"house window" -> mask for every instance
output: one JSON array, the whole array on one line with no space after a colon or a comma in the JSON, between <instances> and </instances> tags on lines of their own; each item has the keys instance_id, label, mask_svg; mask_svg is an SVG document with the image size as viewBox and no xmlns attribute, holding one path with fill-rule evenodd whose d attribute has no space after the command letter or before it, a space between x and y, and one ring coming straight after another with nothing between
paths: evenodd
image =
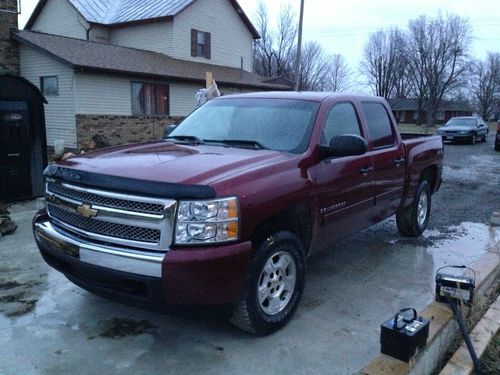
<instances>
[{"instance_id":1,"label":"house window","mask_svg":"<svg viewBox=\"0 0 500 375\"><path fill-rule=\"evenodd\" d=\"M41 92L45 95L59 95L58 78L57 76L42 76L44 77L40 77L40 86Z\"/></svg>"},{"instance_id":2,"label":"house window","mask_svg":"<svg viewBox=\"0 0 500 375\"><path fill-rule=\"evenodd\" d=\"M437 111L436 115L436 119L439 120L443 120L445 119L445 115L444 111Z\"/></svg>"},{"instance_id":3,"label":"house window","mask_svg":"<svg viewBox=\"0 0 500 375\"><path fill-rule=\"evenodd\" d=\"M132 82L132 111L134 115L168 115L169 111L169 87L167 84L163 84L144 82Z\"/></svg>"},{"instance_id":4,"label":"house window","mask_svg":"<svg viewBox=\"0 0 500 375\"><path fill-rule=\"evenodd\" d=\"M211 56L211 35L209 32L205 32L194 29L191 29L191 55L194 57L204 57L210 60Z\"/></svg>"}]
</instances>

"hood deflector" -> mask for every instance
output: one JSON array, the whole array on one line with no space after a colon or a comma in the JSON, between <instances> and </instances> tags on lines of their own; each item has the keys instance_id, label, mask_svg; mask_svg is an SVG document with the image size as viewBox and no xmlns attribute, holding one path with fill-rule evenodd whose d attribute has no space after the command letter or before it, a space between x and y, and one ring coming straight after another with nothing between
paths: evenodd
<instances>
[{"instance_id":1,"label":"hood deflector","mask_svg":"<svg viewBox=\"0 0 500 375\"><path fill-rule=\"evenodd\" d=\"M132 178L106 175L67 168L55 165L49 165L44 172L44 176L59 179L66 182L89 187L115 191L115 192L128 193L165 198L178 199L213 199L216 195L215 191L211 186L197 185L190 185L162 182L142 180Z\"/></svg>"}]
</instances>

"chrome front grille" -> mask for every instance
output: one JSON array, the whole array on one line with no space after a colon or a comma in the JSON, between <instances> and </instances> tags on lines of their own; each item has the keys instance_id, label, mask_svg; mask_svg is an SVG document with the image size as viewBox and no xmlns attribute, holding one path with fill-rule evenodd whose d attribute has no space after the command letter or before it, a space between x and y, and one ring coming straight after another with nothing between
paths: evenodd
<instances>
[{"instance_id":1,"label":"chrome front grille","mask_svg":"<svg viewBox=\"0 0 500 375\"><path fill-rule=\"evenodd\" d=\"M53 193L57 194L60 196L87 203L136 212L150 213L155 214L162 214L165 208L165 204L158 204L126 200L103 196L85 191L71 189L57 183L49 182L48 185L48 190Z\"/></svg>"},{"instance_id":2,"label":"chrome front grille","mask_svg":"<svg viewBox=\"0 0 500 375\"><path fill-rule=\"evenodd\" d=\"M137 227L128 225L118 224L83 217L80 214L68 211L49 203L48 206L48 212L53 218L67 225L83 230L102 235L124 239L152 243L158 243L160 240L160 231L153 229Z\"/></svg>"},{"instance_id":3,"label":"chrome front grille","mask_svg":"<svg viewBox=\"0 0 500 375\"><path fill-rule=\"evenodd\" d=\"M168 250L172 241L176 204L175 200L155 198L117 193L78 186L49 179L46 184L46 192L48 212L53 224L65 230L74 232L89 241L96 241L109 243L127 248L131 247L148 251L163 252Z\"/></svg>"}]
</instances>

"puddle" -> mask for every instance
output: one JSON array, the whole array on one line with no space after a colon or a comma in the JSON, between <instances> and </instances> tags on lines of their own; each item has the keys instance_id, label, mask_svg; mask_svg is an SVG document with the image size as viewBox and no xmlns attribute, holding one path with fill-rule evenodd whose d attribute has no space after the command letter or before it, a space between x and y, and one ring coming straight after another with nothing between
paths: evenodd
<instances>
[{"instance_id":1,"label":"puddle","mask_svg":"<svg viewBox=\"0 0 500 375\"><path fill-rule=\"evenodd\" d=\"M488 225L477 223L465 222L457 226L450 227L445 231L434 230L425 232L424 236L428 239L434 241L433 245L427 248L427 252L433 256L435 270L440 267L446 265L465 265L469 266L485 253L492 243L496 242L495 233L498 230L493 230L493 233Z\"/></svg>"}]
</instances>

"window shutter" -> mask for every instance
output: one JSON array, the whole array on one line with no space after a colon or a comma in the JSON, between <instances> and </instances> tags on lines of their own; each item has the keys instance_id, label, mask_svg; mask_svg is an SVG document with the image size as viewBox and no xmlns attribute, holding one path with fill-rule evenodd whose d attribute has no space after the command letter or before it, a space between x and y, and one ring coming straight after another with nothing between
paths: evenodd
<instances>
[{"instance_id":1,"label":"window shutter","mask_svg":"<svg viewBox=\"0 0 500 375\"><path fill-rule=\"evenodd\" d=\"M207 32L205 33L205 37L206 41L205 56L208 59L212 58L211 57L211 33Z\"/></svg>"},{"instance_id":2,"label":"window shutter","mask_svg":"<svg viewBox=\"0 0 500 375\"><path fill-rule=\"evenodd\" d=\"M191 56L196 57L197 55L197 30L193 29L191 29Z\"/></svg>"}]
</instances>

